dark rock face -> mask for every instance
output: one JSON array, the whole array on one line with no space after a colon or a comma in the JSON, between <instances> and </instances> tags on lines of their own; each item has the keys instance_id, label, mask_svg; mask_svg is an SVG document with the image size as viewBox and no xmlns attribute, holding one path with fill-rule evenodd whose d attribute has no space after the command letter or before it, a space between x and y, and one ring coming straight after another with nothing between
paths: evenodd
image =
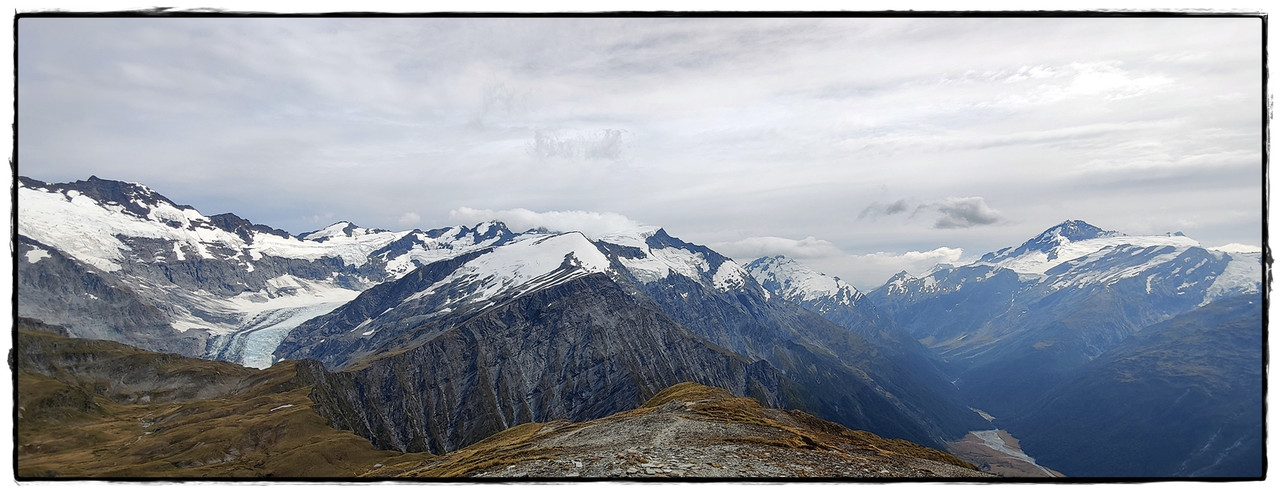
<instances>
[{"instance_id":1,"label":"dark rock face","mask_svg":"<svg viewBox=\"0 0 1280 492\"><path fill-rule=\"evenodd\" d=\"M162 309L107 273L64 256L56 249L19 235L17 247L17 315L65 327L69 334L77 337L112 340L137 346L151 347L155 350L197 355L203 352L206 340L203 332L180 333L173 329Z\"/></svg>"},{"instance_id":2,"label":"dark rock face","mask_svg":"<svg viewBox=\"0 0 1280 492\"><path fill-rule=\"evenodd\" d=\"M464 318L465 311L444 316L449 322L443 324L440 311L443 303L459 293L460 286L438 290L436 295L405 302L453 273L458 267L481 255L485 251L478 251L429 264L397 280L383 283L370 288L342 308L310 320L291 331L276 350L278 359L316 359L331 368L339 368L367 357L373 357L380 351L395 350L415 345L414 340L423 341ZM372 336L363 334L372 331ZM388 315L394 307L395 313Z\"/></svg>"},{"instance_id":3,"label":"dark rock face","mask_svg":"<svg viewBox=\"0 0 1280 492\"><path fill-rule=\"evenodd\" d=\"M309 372L316 380L312 398L322 404L317 409L337 426L370 438L378 447L439 452L456 449L512 426L526 422L559 419L582 420L597 418L637 406L661 389L681 381L693 381L731 389L736 394L752 396L774 406L781 403L785 391L795 391L767 363L753 363L695 337L652 306L629 296L605 275L594 274L519 297L458 324L439 328L439 334L422 344L360 362L332 375L313 363Z\"/></svg>"},{"instance_id":4,"label":"dark rock face","mask_svg":"<svg viewBox=\"0 0 1280 492\"><path fill-rule=\"evenodd\" d=\"M1070 476L1133 477L1183 476L1198 477L1261 477L1263 472L1263 419L1262 298L1257 294L1220 299L1190 312L1146 328L1084 365L1061 384L1052 388L1022 414L1010 418L1008 427L1022 437L1022 447L1039 461Z\"/></svg>"}]
</instances>

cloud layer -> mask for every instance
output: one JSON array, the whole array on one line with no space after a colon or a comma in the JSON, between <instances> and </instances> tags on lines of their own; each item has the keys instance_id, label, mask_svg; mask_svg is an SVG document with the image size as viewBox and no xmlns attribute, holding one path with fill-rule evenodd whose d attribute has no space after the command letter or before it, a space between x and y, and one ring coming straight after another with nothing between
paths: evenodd
<instances>
[{"instance_id":1,"label":"cloud layer","mask_svg":"<svg viewBox=\"0 0 1280 492\"><path fill-rule=\"evenodd\" d=\"M71 181L94 176L140 182L209 214L227 212L293 232L313 230L339 219L377 228L438 227L482 220L485 211L514 225L601 231L639 219L702 245L758 239L738 246L808 255L813 260L859 255L870 265L882 251L908 262L906 252L937 253L943 246L977 253L1014 245L1065 219L1088 217L1102 228L1137 234L1180 230L1206 244L1261 244L1263 118L1261 22L1256 17L1034 18L933 17L873 18L457 18L23 18L17 32L18 173L40 180Z\"/></svg>"}]
</instances>

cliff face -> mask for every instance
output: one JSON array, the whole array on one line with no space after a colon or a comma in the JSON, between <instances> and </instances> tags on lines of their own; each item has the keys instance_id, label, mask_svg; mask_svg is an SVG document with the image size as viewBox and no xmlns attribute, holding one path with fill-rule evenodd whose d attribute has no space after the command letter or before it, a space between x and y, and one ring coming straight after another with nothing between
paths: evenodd
<instances>
[{"instance_id":1,"label":"cliff face","mask_svg":"<svg viewBox=\"0 0 1280 492\"><path fill-rule=\"evenodd\" d=\"M752 396L772 405L780 405L788 383L766 363L754 363L696 338L651 305L628 295L606 276L596 274L522 296L448 328L424 344L362 362L341 372L330 373L314 362L302 366L314 385L313 399L320 403L316 410L340 427L368 437L376 446L411 451L449 452L520 423L558 419L585 420L632 408L665 387L686 380L727 388L736 394Z\"/></svg>"}]
</instances>

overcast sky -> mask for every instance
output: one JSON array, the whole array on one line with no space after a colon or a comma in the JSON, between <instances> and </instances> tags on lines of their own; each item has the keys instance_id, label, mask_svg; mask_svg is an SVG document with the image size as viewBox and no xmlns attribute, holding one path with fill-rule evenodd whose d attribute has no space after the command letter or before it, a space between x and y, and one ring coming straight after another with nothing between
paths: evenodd
<instances>
[{"instance_id":1,"label":"overcast sky","mask_svg":"<svg viewBox=\"0 0 1280 492\"><path fill-rule=\"evenodd\" d=\"M518 228L542 225L597 234L636 223L665 227L673 236L712 247L744 263L761 255L786 254L868 291L901 269L920 274L938 262L962 262L1023 241L1068 218L1135 235L1181 231L1209 246L1262 243L1262 22L1256 18L405 18L224 18L23 18L18 25L19 174L54 183L96 177L139 182L209 215L226 212L298 234L341 220L392 230L468 225L496 217Z\"/></svg>"}]
</instances>

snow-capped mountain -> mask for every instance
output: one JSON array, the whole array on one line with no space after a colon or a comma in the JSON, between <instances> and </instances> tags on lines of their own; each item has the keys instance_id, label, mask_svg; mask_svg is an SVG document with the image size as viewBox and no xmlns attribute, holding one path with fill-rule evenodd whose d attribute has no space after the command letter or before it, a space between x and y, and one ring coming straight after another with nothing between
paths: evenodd
<instances>
[{"instance_id":1,"label":"snow-capped mountain","mask_svg":"<svg viewBox=\"0 0 1280 492\"><path fill-rule=\"evenodd\" d=\"M62 324L81 336L98 336L143 345L134 334L140 330L160 334L165 323L188 343L163 347L191 355L222 358L256 366L267 364L275 343L289 330L306 320L349 301L365 288L403 275L422 264L508 241L516 236L499 223L423 231L395 232L360 228L346 221L296 237L279 230L255 224L231 214L207 216L192 207L177 204L144 185L91 178L83 182L52 184L19 177L18 202L18 232L23 261L19 262L20 315L37 314L48 322ZM58 277L77 275L67 269L80 270L118 285L116 297L127 296L136 304L159 313L131 320L121 319L108 331L96 320L110 307L82 292L86 303L77 309L47 309L65 286L34 283L56 265ZM57 264L41 261L55 250L68 261Z\"/></svg>"},{"instance_id":2,"label":"snow-capped mountain","mask_svg":"<svg viewBox=\"0 0 1280 492\"><path fill-rule=\"evenodd\" d=\"M1016 409L1028 397L1059 378L1065 372L1095 357L1143 328L1223 297L1260 291L1262 275L1260 254L1209 250L1181 234L1134 236L1109 231L1078 221L1067 221L1018 246L991 253L969 265L944 267L918 278L901 273L867 296L916 338L962 367L958 384L986 402L988 412ZM1008 388L1014 379L1019 390Z\"/></svg>"},{"instance_id":3,"label":"snow-capped mountain","mask_svg":"<svg viewBox=\"0 0 1280 492\"><path fill-rule=\"evenodd\" d=\"M815 304L812 310L822 314L838 308L852 306L863 298L863 294L852 286L836 277L828 276L785 257L779 256L758 258L749 263L746 268L766 290L794 302L807 302Z\"/></svg>"},{"instance_id":4,"label":"snow-capped mountain","mask_svg":"<svg viewBox=\"0 0 1280 492\"><path fill-rule=\"evenodd\" d=\"M836 277L828 276L782 255L755 259L746 266L747 271L773 296L791 302L816 313L836 324L853 331L874 344L899 351L920 352L917 342L899 328L859 291L854 287Z\"/></svg>"},{"instance_id":5,"label":"snow-capped mountain","mask_svg":"<svg viewBox=\"0 0 1280 492\"><path fill-rule=\"evenodd\" d=\"M600 237L597 241L602 249L633 279L643 284L653 284L662 282L675 274L693 281L704 287L721 292L745 289L768 296L767 291L752 282L746 281L749 277L745 269L732 260L704 246L687 243L672 237L662 228L642 227L634 230L617 232Z\"/></svg>"}]
</instances>

